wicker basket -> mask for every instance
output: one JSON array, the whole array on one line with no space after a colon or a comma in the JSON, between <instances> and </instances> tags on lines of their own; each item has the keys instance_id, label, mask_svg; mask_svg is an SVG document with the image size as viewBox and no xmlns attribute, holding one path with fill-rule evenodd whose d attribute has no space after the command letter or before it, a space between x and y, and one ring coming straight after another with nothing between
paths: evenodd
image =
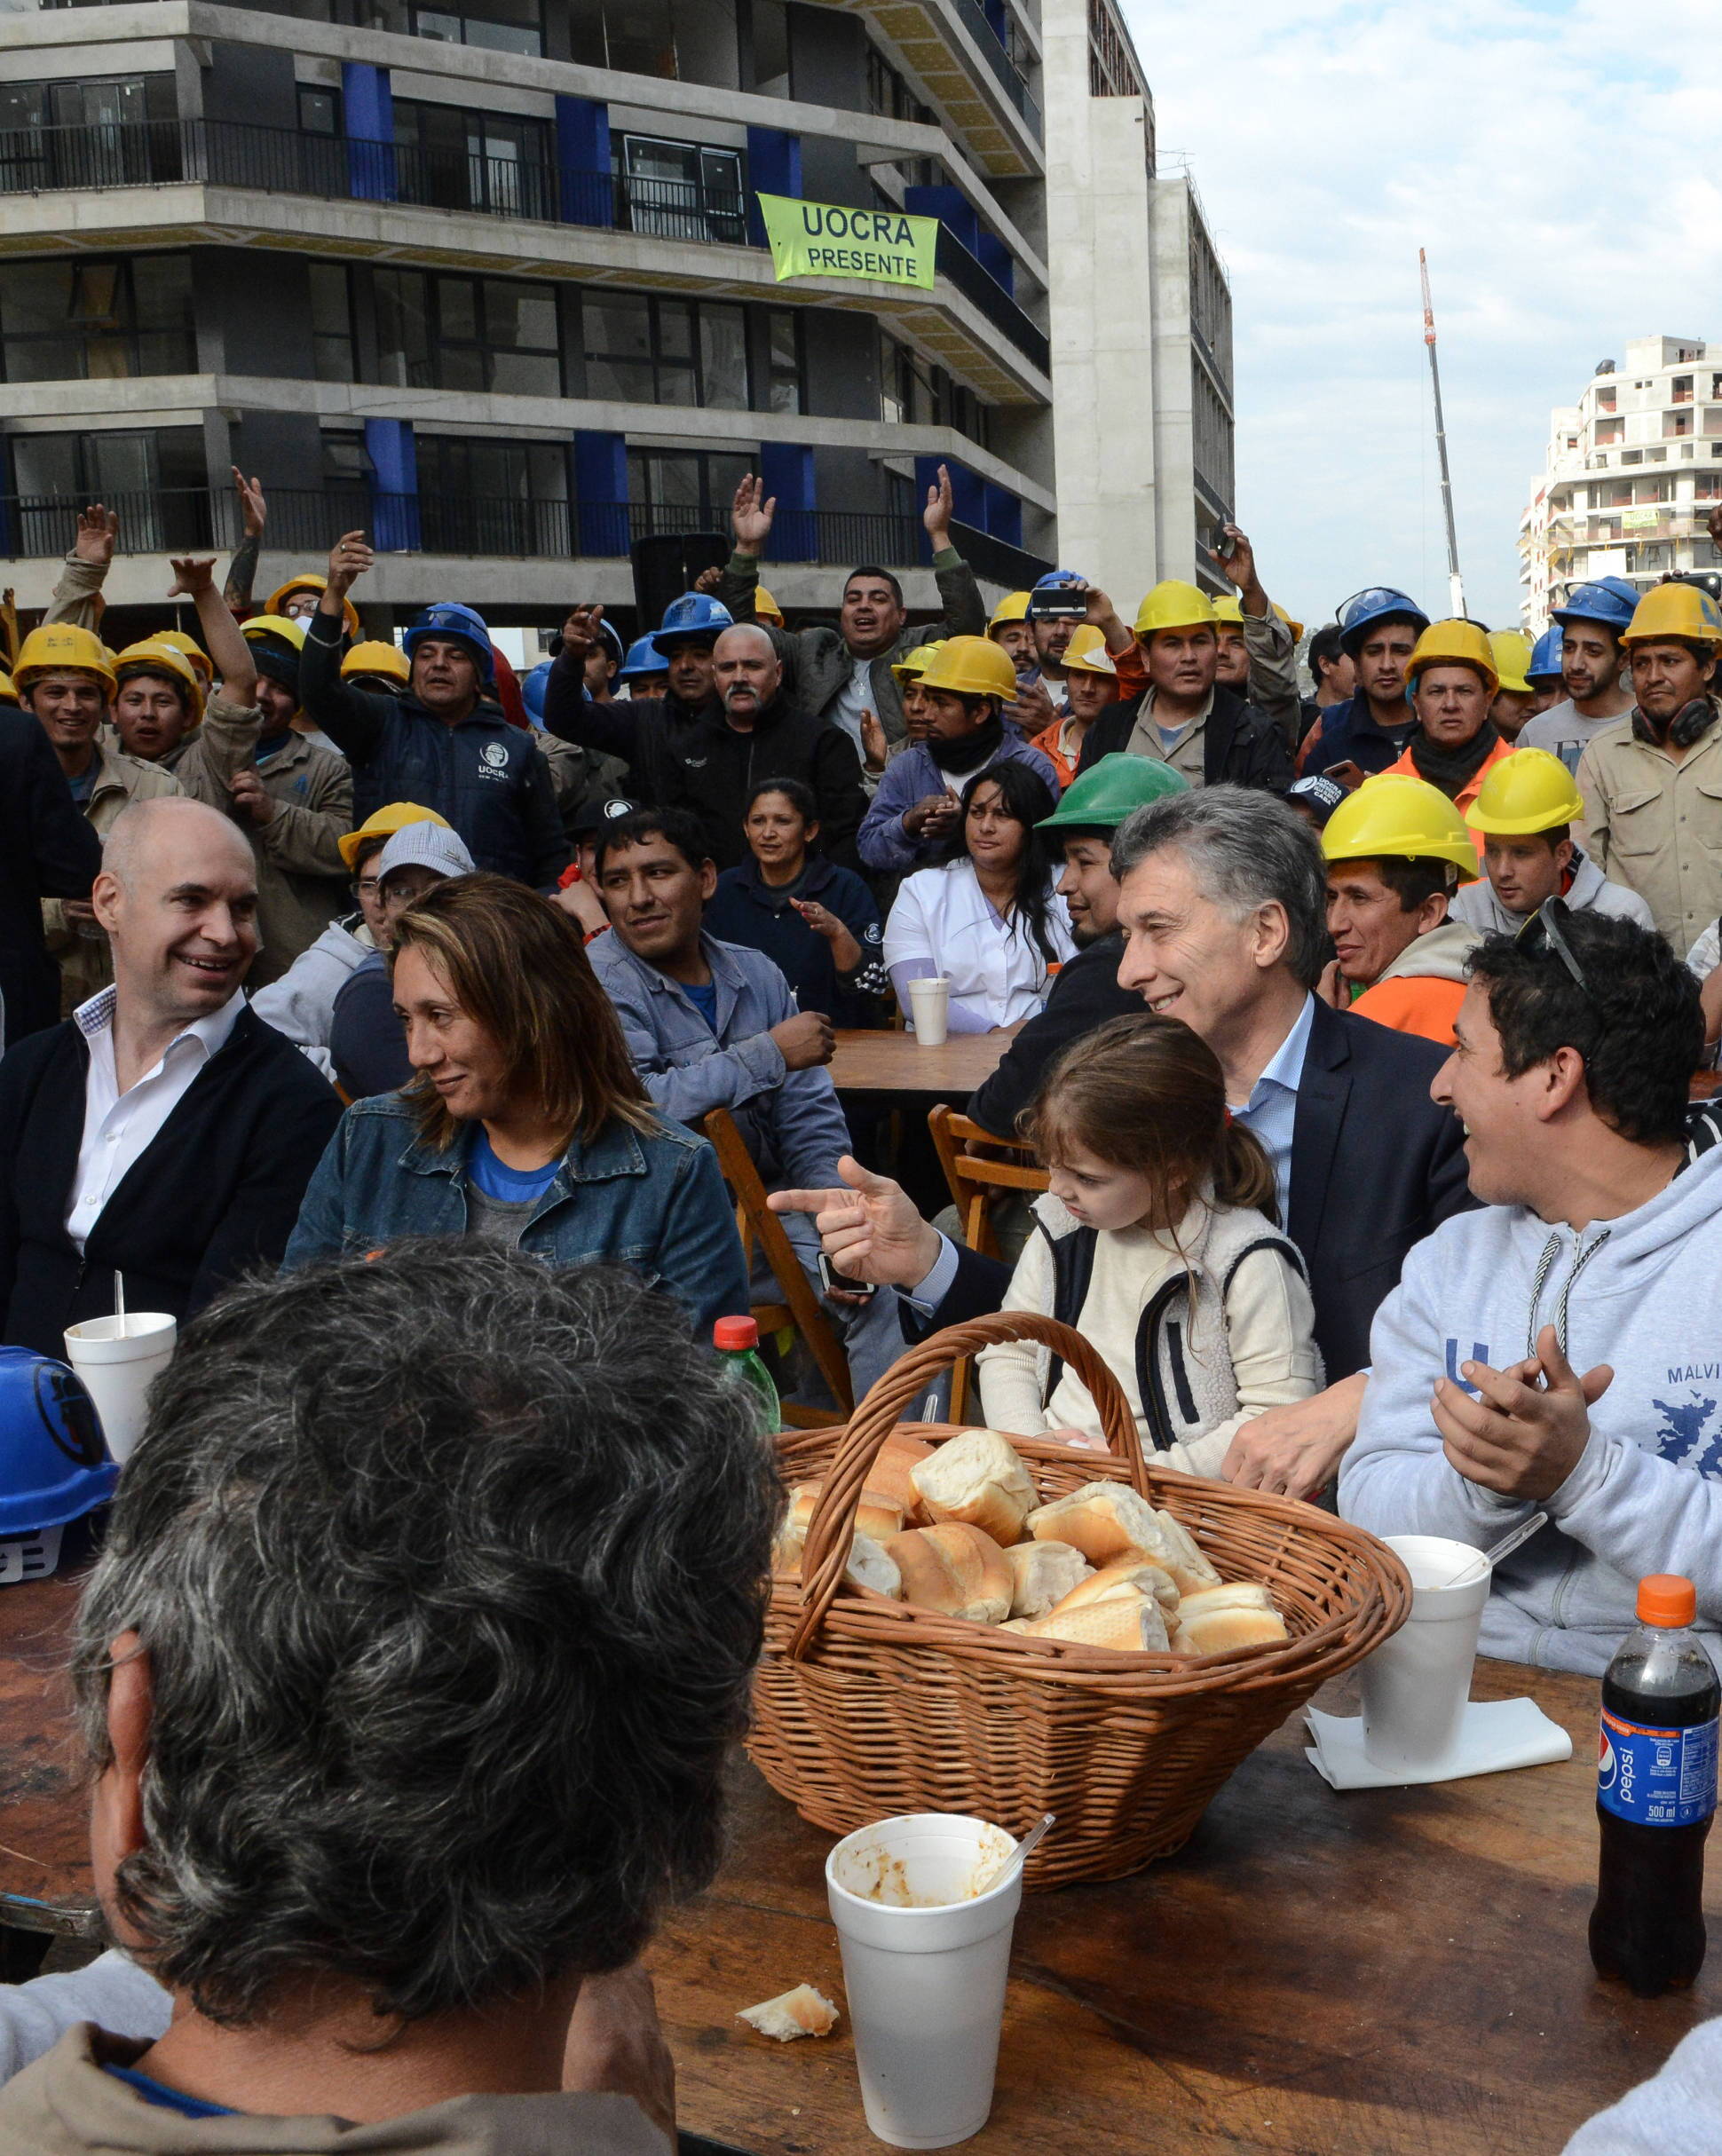
<instances>
[{"instance_id":1,"label":"wicker basket","mask_svg":"<svg viewBox=\"0 0 1722 2156\"><path fill-rule=\"evenodd\" d=\"M845 1428L785 1434L779 1451L787 1481L826 1480L806 1536L802 1577L773 1581L748 1749L764 1777L810 1821L840 1836L891 1814L937 1810L977 1813L1019 1834L1047 1810L1059 1821L1027 1868L1031 1889L1123 1876L1181 1846L1235 1766L1330 1678L1358 1662L1405 1620L1410 1582L1394 1555L1369 1535L1307 1504L1147 1466L1130 1412L1112 1375L1084 1337L1051 1320L1013 1311L944 1331L909 1353L876 1385ZM897 1416L949 1362L997 1341L1042 1341L1062 1356L1094 1397L1113 1452L1109 1456L1028 1438L1016 1442L1044 1503L1098 1480L1126 1481L1189 1528L1225 1577L1264 1580L1287 1619L1288 1643L1195 1659L1116 1653L1015 1635L888 1600L842 1578L856 1507L878 1448L893 1431L936 1444L960 1433L947 1425L897 1424Z\"/></svg>"}]
</instances>

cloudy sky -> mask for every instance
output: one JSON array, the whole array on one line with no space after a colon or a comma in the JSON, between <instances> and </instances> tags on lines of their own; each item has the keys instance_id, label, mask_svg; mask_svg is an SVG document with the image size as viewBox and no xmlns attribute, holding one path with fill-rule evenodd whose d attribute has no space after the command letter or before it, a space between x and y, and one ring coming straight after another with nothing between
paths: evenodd
<instances>
[{"instance_id":1,"label":"cloudy sky","mask_svg":"<svg viewBox=\"0 0 1722 2156\"><path fill-rule=\"evenodd\" d=\"M1430 253L1459 541L1469 611L1499 626L1518 619L1516 528L1530 476L1541 467L1550 407L1575 399L1599 359L1621 357L1629 335L1722 337L1722 21L1715 0L1121 0L1153 89L1161 155L1186 152L1232 281L1236 333L1238 517L1256 543L1270 592L1313 624L1364 582L1389 580L1444 612L1446 562L1417 273L1419 244Z\"/></svg>"}]
</instances>

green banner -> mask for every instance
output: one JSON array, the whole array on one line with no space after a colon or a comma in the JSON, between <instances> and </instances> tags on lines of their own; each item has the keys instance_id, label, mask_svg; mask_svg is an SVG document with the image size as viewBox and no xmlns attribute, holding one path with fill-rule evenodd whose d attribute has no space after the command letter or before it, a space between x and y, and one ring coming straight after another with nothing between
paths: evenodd
<instances>
[{"instance_id":1,"label":"green banner","mask_svg":"<svg viewBox=\"0 0 1722 2156\"><path fill-rule=\"evenodd\" d=\"M778 281L798 277L865 278L928 288L934 285L939 219L890 211L853 209L761 193L757 197Z\"/></svg>"}]
</instances>

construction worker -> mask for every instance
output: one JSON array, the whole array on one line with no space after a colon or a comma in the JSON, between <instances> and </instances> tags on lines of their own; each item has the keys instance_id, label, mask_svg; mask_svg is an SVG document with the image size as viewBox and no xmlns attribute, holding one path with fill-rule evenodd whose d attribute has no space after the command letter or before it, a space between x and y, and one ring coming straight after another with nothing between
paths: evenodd
<instances>
[{"instance_id":1,"label":"construction worker","mask_svg":"<svg viewBox=\"0 0 1722 2156\"><path fill-rule=\"evenodd\" d=\"M1038 674L1033 632L1026 619L1031 593L1023 589L1007 595L996 607L988 623L987 635L1010 656L1020 682L1034 679Z\"/></svg>"},{"instance_id":2,"label":"construction worker","mask_svg":"<svg viewBox=\"0 0 1722 2156\"><path fill-rule=\"evenodd\" d=\"M171 770L182 744L201 722L204 702L203 684L186 653L162 636L139 641L119 652L115 660L116 689L111 720L127 755Z\"/></svg>"},{"instance_id":3,"label":"construction worker","mask_svg":"<svg viewBox=\"0 0 1722 2156\"><path fill-rule=\"evenodd\" d=\"M39 626L22 639L12 676L21 707L40 723L74 797L90 825L103 837L130 802L182 794L178 781L166 770L107 746L103 729L117 683L105 648L91 630L63 622ZM43 940L60 967L60 1015L65 1018L113 979L108 944L88 900L43 900Z\"/></svg>"},{"instance_id":4,"label":"construction worker","mask_svg":"<svg viewBox=\"0 0 1722 2156\"><path fill-rule=\"evenodd\" d=\"M309 623L327 587L327 576L307 571L293 576L271 594L261 611L263 616L283 618L303 623ZM362 632L358 611L350 600L343 599L342 613L347 636L356 640Z\"/></svg>"},{"instance_id":5,"label":"construction worker","mask_svg":"<svg viewBox=\"0 0 1722 2156\"><path fill-rule=\"evenodd\" d=\"M1521 745L1552 750L1574 773L1588 744L1631 709L1632 698L1621 684L1626 659L1622 640L1636 612L1639 595L1624 578L1610 576L1576 587L1564 604L1552 610L1552 620L1559 632L1564 698L1527 724L1521 736Z\"/></svg>"},{"instance_id":6,"label":"construction worker","mask_svg":"<svg viewBox=\"0 0 1722 2156\"><path fill-rule=\"evenodd\" d=\"M1465 962L1481 938L1480 931L1449 917L1457 886L1477 881L1476 850L1464 819L1447 794L1418 778L1391 772L1369 778L1332 813L1320 836L1328 867L1328 927L1338 957L1323 988L1336 1006L1385 1025L1449 1046L1466 983Z\"/></svg>"},{"instance_id":7,"label":"construction worker","mask_svg":"<svg viewBox=\"0 0 1722 2156\"><path fill-rule=\"evenodd\" d=\"M1583 817L1584 805L1570 772L1550 751L1521 747L1489 771L1466 821L1483 836L1484 878L1462 888L1451 904L1450 918L1486 932L1515 934L1550 896L1560 896L1574 912L1589 909L1655 928L1649 907L1638 893L1607 880L1570 837L1571 830Z\"/></svg>"},{"instance_id":8,"label":"construction worker","mask_svg":"<svg viewBox=\"0 0 1722 2156\"><path fill-rule=\"evenodd\" d=\"M1488 638L1499 683L1488 714L1501 739L1515 744L1521 730L1535 710L1534 695L1527 671L1532 653L1531 641L1521 630L1506 629L1489 632Z\"/></svg>"},{"instance_id":9,"label":"construction worker","mask_svg":"<svg viewBox=\"0 0 1722 2156\"><path fill-rule=\"evenodd\" d=\"M1405 701L1406 669L1419 635L1429 627L1429 618L1402 590L1374 586L1358 593L1340 609L1338 620L1342 651L1353 661L1356 688L1345 703L1330 706L1300 763L1303 776L1331 773L1343 784L1356 786L1363 776L1387 769L1402 755L1414 721Z\"/></svg>"},{"instance_id":10,"label":"construction worker","mask_svg":"<svg viewBox=\"0 0 1722 2156\"><path fill-rule=\"evenodd\" d=\"M786 628L786 619L782 608L770 591L760 584L755 589L754 603L754 618L770 627L781 629Z\"/></svg>"},{"instance_id":11,"label":"construction worker","mask_svg":"<svg viewBox=\"0 0 1722 2156\"><path fill-rule=\"evenodd\" d=\"M1532 691L1532 718L1540 716L1563 699L1563 631L1560 624L1553 624L1536 639L1525 673ZM1540 745L1525 741L1522 728L1519 746L1528 746Z\"/></svg>"},{"instance_id":12,"label":"construction worker","mask_svg":"<svg viewBox=\"0 0 1722 2156\"><path fill-rule=\"evenodd\" d=\"M208 654L195 638L176 628L154 631L153 641L171 645L188 659L198 678L206 700L215 684L215 670Z\"/></svg>"},{"instance_id":13,"label":"construction worker","mask_svg":"<svg viewBox=\"0 0 1722 2156\"><path fill-rule=\"evenodd\" d=\"M1215 600L1220 653L1216 679L1278 725L1289 750L1296 752L1304 727L1295 654L1303 632L1282 607L1269 600L1260 580L1251 541L1236 525L1228 523L1220 528L1226 551L1212 554L1216 567L1236 587L1235 594ZM1126 679L1124 693L1133 692Z\"/></svg>"},{"instance_id":14,"label":"construction worker","mask_svg":"<svg viewBox=\"0 0 1722 2156\"><path fill-rule=\"evenodd\" d=\"M340 670L341 680L362 690L399 697L410 683L411 666L404 652L392 641L369 640L354 644L343 657Z\"/></svg>"},{"instance_id":15,"label":"construction worker","mask_svg":"<svg viewBox=\"0 0 1722 2156\"><path fill-rule=\"evenodd\" d=\"M1064 654L1066 708L1031 743L1051 761L1062 788L1073 781L1083 743L1092 724L1118 697L1118 668L1106 647L1104 632L1093 622L1084 622L1073 633Z\"/></svg>"},{"instance_id":16,"label":"construction worker","mask_svg":"<svg viewBox=\"0 0 1722 2156\"><path fill-rule=\"evenodd\" d=\"M1290 752L1275 723L1249 702L1217 682L1218 640L1214 603L1193 584L1167 579L1145 596L1135 620L1136 649L1115 659L1128 701L1119 702L1090 724L1077 766L1083 772L1108 754L1124 750L1168 762L1192 786L1228 782L1283 792L1292 777Z\"/></svg>"},{"instance_id":17,"label":"construction worker","mask_svg":"<svg viewBox=\"0 0 1722 2156\"><path fill-rule=\"evenodd\" d=\"M668 683L668 664L651 634L636 638L628 648L623 663L615 675L617 688L629 698L640 700L660 698L667 692Z\"/></svg>"},{"instance_id":18,"label":"construction worker","mask_svg":"<svg viewBox=\"0 0 1722 2156\"><path fill-rule=\"evenodd\" d=\"M1421 633L1404 667L1415 721L1402 754L1388 770L1433 784L1465 813L1474 800L1488 770L1513 751L1498 735L1488 714L1500 683L1487 635L1476 623L1460 618L1434 622Z\"/></svg>"},{"instance_id":19,"label":"construction worker","mask_svg":"<svg viewBox=\"0 0 1722 2156\"><path fill-rule=\"evenodd\" d=\"M1240 602L1236 596L1217 597L1214 601L1218 649L1215 679L1241 695L1247 695L1249 681L1249 654L1244 631L1244 617Z\"/></svg>"},{"instance_id":20,"label":"construction worker","mask_svg":"<svg viewBox=\"0 0 1722 2156\"><path fill-rule=\"evenodd\" d=\"M1636 700L1631 714L1592 738L1580 760L1576 782L1585 804L1586 849L1604 874L1638 892L1648 904L1658 930L1682 957L1722 911L1722 709L1713 691L1718 652L1722 648L1722 607L1695 585L1671 581L1654 588L1639 601L1623 636Z\"/></svg>"}]
</instances>

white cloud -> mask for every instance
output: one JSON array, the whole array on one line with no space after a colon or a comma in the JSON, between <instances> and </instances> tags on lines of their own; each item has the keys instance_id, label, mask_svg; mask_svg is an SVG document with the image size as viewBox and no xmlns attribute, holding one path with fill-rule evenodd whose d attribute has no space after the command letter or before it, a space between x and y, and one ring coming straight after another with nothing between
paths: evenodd
<instances>
[{"instance_id":1,"label":"white cloud","mask_svg":"<svg viewBox=\"0 0 1722 2156\"><path fill-rule=\"evenodd\" d=\"M1722 196L1711 146L1722 82L1714 0L1236 0L1224 12L1195 0L1122 0L1153 91L1161 151L1186 151L1234 286L1238 415L1237 515L1258 545L1272 592L1311 623L1364 582L1394 581L1444 611L1446 562L1418 287L1418 247L1429 250L1463 573L1470 610L1499 626L1518 617L1516 533L1531 475L1541 467L1551 407L1575 399L1596 362L1641 334L1722 336Z\"/></svg>"}]
</instances>

